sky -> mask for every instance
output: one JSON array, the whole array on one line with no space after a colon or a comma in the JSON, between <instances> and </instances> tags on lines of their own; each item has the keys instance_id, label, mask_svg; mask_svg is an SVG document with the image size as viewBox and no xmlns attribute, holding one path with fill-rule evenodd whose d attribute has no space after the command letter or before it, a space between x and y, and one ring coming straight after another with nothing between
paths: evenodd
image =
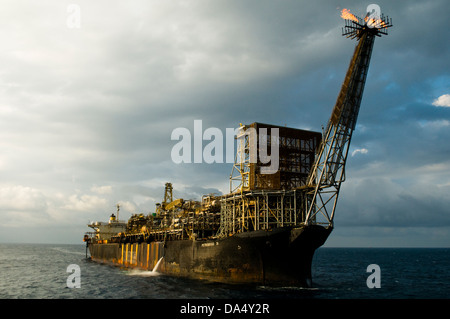
<instances>
[{"instance_id":1,"label":"sky","mask_svg":"<svg viewBox=\"0 0 450 319\"><path fill-rule=\"evenodd\" d=\"M232 163L174 163L170 153L177 141L170 139L173 130L184 127L193 132L194 120L201 120L204 128L236 128L241 123L259 122L317 131L327 124L357 40L342 38L340 11L345 8L362 17L370 2L359 1L243 0L150 0L117 1L5 0L0 13L0 59L2 67L0 71L0 242L53 243L81 244L89 222L107 220L117 203L121 204L120 219L128 219L132 213L153 213L156 203L162 201L166 181L173 184L175 198L200 199L203 194L228 192ZM336 226L325 245L331 247L450 247L450 49L448 19L450 8L447 0L418 1L374 1L394 22L388 36L376 38L360 112L346 167L347 179L342 186L334 220Z\"/></svg>"}]
</instances>

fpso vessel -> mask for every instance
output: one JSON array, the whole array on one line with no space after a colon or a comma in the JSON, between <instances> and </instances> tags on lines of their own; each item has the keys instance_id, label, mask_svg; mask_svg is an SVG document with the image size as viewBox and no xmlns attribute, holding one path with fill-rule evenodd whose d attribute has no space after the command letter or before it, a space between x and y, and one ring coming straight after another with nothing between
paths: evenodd
<instances>
[{"instance_id":1,"label":"fpso vessel","mask_svg":"<svg viewBox=\"0 0 450 319\"><path fill-rule=\"evenodd\" d=\"M356 17L344 9L341 16L346 20L343 35L358 40L350 64L326 129L321 133L259 123L241 126L236 130L237 148L236 160L230 178L230 193L225 195L207 194L200 201L173 199L172 183L165 183L164 200L156 206L156 212L148 215L134 215L126 222L119 220L119 206L108 222L95 222L87 225L95 230L86 234L84 238L92 260L113 264L124 267L133 267L160 272L164 274L231 283L253 283L265 285L278 285L311 286L311 265L315 250L324 244L333 228L334 214L341 184L345 178L345 166L351 138L357 119L375 37L387 33L387 28L392 26L391 20L385 16L373 17L368 13L364 19Z\"/></svg>"}]
</instances>

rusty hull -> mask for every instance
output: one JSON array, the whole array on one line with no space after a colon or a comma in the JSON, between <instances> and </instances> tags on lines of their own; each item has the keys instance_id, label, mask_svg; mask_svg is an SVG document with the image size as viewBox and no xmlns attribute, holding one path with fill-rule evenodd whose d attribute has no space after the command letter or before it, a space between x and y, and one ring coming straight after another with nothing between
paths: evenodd
<instances>
[{"instance_id":1,"label":"rusty hull","mask_svg":"<svg viewBox=\"0 0 450 319\"><path fill-rule=\"evenodd\" d=\"M297 286L308 287L312 285L311 274L311 267L314 251L325 242L333 228L314 225L295 228L287 227L274 229L269 231L260 230L238 234L225 238L206 240L176 240L164 242L136 243L115 243L99 244L89 243L89 248L92 260L107 263L111 263L118 266L148 270L153 270L158 261L163 258L156 271L164 274L227 283L250 283L273 286Z\"/></svg>"}]
</instances>

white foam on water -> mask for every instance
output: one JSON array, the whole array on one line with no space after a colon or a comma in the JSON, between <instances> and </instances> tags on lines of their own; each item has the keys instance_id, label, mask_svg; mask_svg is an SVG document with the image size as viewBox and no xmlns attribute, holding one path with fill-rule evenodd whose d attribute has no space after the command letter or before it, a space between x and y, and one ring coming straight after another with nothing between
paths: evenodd
<instances>
[{"instance_id":1,"label":"white foam on water","mask_svg":"<svg viewBox=\"0 0 450 319\"><path fill-rule=\"evenodd\" d=\"M85 252L77 251L72 251L62 247L51 247L51 249L59 252L69 254L80 255L85 256Z\"/></svg>"},{"instance_id":2,"label":"white foam on water","mask_svg":"<svg viewBox=\"0 0 450 319\"><path fill-rule=\"evenodd\" d=\"M128 272L128 275L133 276L149 277L158 276L161 274L156 272L151 271L139 270L133 269Z\"/></svg>"},{"instance_id":3,"label":"white foam on water","mask_svg":"<svg viewBox=\"0 0 450 319\"><path fill-rule=\"evenodd\" d=\"M128 272L129 275L134 276L140 276L147 277L158 276L162 274L157 271L163 258L162 256L158 261L153 269L154 270L149 271L133 269Z\"/></svg>"},{"instance_id":4,"label":"white foam on water","mask_svg":"<svg viewBox=\"0 0 450 319\"><path fill-rule=\"evenodd\" d=\"M316 291L320 290L319 288L315 287L306 287L288 286L275 287L269 286L258 286L257 289L259 289L269 291L300 291L304 290L311 291Z\"/></svg>"}]
</instances>

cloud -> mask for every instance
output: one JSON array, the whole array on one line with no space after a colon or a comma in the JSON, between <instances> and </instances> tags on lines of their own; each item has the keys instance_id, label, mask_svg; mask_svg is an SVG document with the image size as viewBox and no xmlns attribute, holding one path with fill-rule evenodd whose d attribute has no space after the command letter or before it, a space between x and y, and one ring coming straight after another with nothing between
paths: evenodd
<instances>
[{"instance_id":1,"label":"cloud","mask_svg":"<svg viewBox=\"0 0 450 319\"><path fill-rule=\"evenodd\" d=\"M0 210L6 210L17 211L30 210L37 211L45 209L47 205L46 200L43 194L37 189L30 187L19 185L12 186L4 187L0 188Z\"/></svg>"},{"instance_id":2,"label":"cloud","mask_svg":"<svg viewBox=\"0 0 450 319\"><path fill-rule=\"evenodd\" d=\"M351 226L339 226L333 231L324 246L333 247L333 246L342 247L448 247L447 242L448 234L450 230L449 226L436 227L431 232L429 227L413 226L415 227L399 226L392 227L372 226L361 226L357 227Z\"/></svg>"},{"instance_id":3,"label":"cloud","mask_svg":"<svg viewBox=\"0 0 450 319\"><path fill-rule=\"evenodd\" d=\"M50 204L47 197L38 189L31 187L20 185L14 185L10 186L0 187L0 218L2 221L2 226L14 229L28 226L39 227L47 224L50 217L47 211Z\"/></svg>"},{"instance_id":4,"label":"cloud","mask_svg":"<svg viewBox=\"0 0 450 319\"><path fill-rule=\"evenodd\" d=\"M359 169L352 165L346 173L348 179L343 185L340 193L341 197L337 206L336 223L345 226L414 227L450 227L450 215L447 208L450 204L450 200L447 195L450 191L450 160L440 161L434 164L430 163L409 165L408 161L399 164L394 168L389 166L390 158L385 161L379 161L364 165Z\"/></svg>"},{"instance_id":5,"label":"cloud","mask_svg":"<svg viewBox=\"0 0 450 319\"><path fill-rule=\"evenodd\" d=\"M427 120L421 121L420 120L419 125L424 128L433 129L437 130L448 127L450 126L450 122L449 120L441 119L442 120L425 121Z\"/></svg>"},{"instance_id":6,"label":"cloud","mask_svg":"<svg viewBox=\"0 0 450 319\"><path fill-rule=\"evenodd\" d=\"M363 154L367 154L368 152L369 151L365 148L360 148L362 149L357 149L352 152L351 155L352 157L359 153Z\"/></svg>"},{"instance_id":7,"label":"cloud","mask_svg":"<svg viewBox=\"0 0 450 319\"><path fill-rule=\"evenodd\" d=\"M38 227L45 224L49 217L47 213L48 203L47 199L41 191L35 188L20 185L0 187L0 217L3 226L15 228L27 225Z\"/></svg>"},{"instance_id":8,"label":"cloud","mask_svg":"<svg viewBox=\"0 0 450 319\"><path fill-rule=\"evenodd\" d=\"M93 211L98 209L102 209L106 206L107 202L104 198L98 196L85 194L81 195L73 194L66 200L66 204L62 208L70 210L80 211L84 212Z\"/></svg>"},{"instance_id":9,"label":"cloud","mask_svg":"<svg viewBox=\"0 0 450 319\"><path fill-rule=\"evenodd\" d=\"M127 201L119 201L120 209L126 211L128 213L135 213L136 211L136 205L134 203Z\"/></svg>"},{"instance_id":10,"label":"cloud","mask_svg":"<svg viewBox=\"0 0 450 319\"><path fill-rule=\"evenodd\" d=\"M106 186L95 186L91 187L91 191L98 194L102 195L107 194L111 194L113 189L112 190L112 186L108 185L104 185Z\"/></svg>"},{"instance_id":11,"label":"cloud","mask_svg":"<svg viewBox=\"0 0 450 319\"><path fill-rule=\"evenodd\" d=\"M432 104L437 107L450 107L450 94L446 94L442 95L434 100Z\"/></svg>"}]
</instances>

